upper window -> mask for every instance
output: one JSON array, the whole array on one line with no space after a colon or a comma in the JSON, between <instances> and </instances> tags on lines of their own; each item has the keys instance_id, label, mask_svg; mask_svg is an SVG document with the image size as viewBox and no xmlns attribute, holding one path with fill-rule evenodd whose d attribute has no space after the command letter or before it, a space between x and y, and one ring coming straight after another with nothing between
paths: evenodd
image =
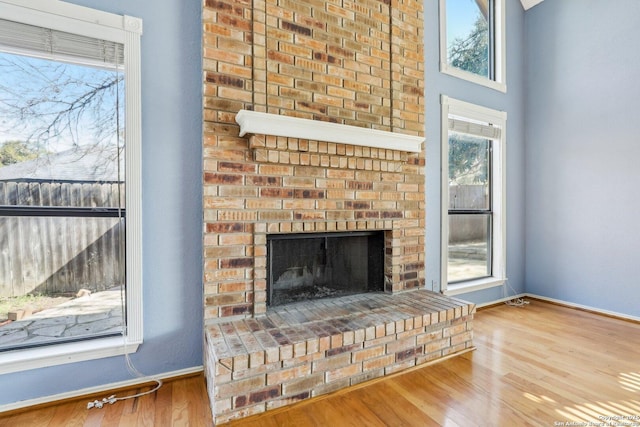
<instances>
[{"instance_id":1,"label":"upper window","mask_svg":"<svg viewBox=\"0 0 640 427\"><path fill-rule=\"evenodd\" d=\"M502 284L505 279L504 156L506 115L501 112L443 97L443 117L447 119L443 124L443 188L442 265L444 289L447 293L462 293Z\"/></svg>"},{"instance_id":2,"label":"upper window","mask_svg":"<svg viewBox=\"0 0 640 427\"><path fill-rule=\"evenodd\" d=\"M92 347L104 356L119 353L129 344L137 345L141 341L140 214L139 141L139 21L78 7L53 3L37 11L20 7L15 0L2 0L0 7L0 195L0 322L0 373L19 369L14 362L19 358L25 368L52 364L52 355L66 354L65 362L92 358ZM117 350L104 352L110 341Z\"/></svg>"},{"instance_id":3,"label":"upper window","mask_svg":"<svg viewBox=\"0 0 640 427\"><path fill-rule=\"evenodd\" d=\"M504 81L505 72L504 31L504 0L440 0L441 71L470 81L502 91L506 91L506 85Z\"/></svg>"}]
</instances>

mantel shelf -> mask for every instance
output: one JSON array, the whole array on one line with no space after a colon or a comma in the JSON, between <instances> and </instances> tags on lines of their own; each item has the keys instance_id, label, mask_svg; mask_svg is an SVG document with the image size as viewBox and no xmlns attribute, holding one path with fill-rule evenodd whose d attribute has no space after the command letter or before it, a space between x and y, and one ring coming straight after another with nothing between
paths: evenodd
<instances>
[{"instance_id":1,"label":"mantel shelf","mask_svg":"<svg viewBox=\"0 0 640 427\"><path fill-rule=\"evenodd\" d=\"M261 134L346 144L418 153L422 151L422 144L425 138L416 136L340 124L259 112L248 110L240 110L237 114L235 119L240 126L240 136L247 134Z\"/></svg>"}]
</instances>

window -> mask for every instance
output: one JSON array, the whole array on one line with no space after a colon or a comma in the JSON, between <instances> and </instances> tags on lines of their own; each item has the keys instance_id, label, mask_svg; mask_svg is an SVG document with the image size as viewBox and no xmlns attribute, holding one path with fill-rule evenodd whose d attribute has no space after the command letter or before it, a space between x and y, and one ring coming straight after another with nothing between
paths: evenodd
<instances>
[{"instance_id":1,"label":"window","mask_svg":"<svg viewBox=\"0 0 640 427\"><path fill-rule=\"evenodd\" d=\"M142 339L140 205L140 86L139 45L141 22L135 18L119 16L58 2L37 2L40 6L23 7L18 0L0 0L0 193L0 318L5 314L12 320L0 327L0 373L108 356L135 350Z\"/></svg>"},{"instance_id":2,"label":"window","mask_svg":"<svg viewBox=\"0 0 640 427\"><path fill-rule=\"evenodd\" d=\"M442 213L442 274L443 292L450 294L461 293L501 285L505 279L505 209L504 196L505 182L504 178L506 114L442 96L443 134L442 162L443 166Z\"/></svg>"},{"instance_id":3,"label":"window","mask_svg":"<svg viewBox=\"0 0 640 427\"><path fill-rule=\"evenodd\" d=\"M440 63L442 72L505 92L506 88L505 79L505 39L504 0L440 0Z\"/></svg>"}]
</instances>

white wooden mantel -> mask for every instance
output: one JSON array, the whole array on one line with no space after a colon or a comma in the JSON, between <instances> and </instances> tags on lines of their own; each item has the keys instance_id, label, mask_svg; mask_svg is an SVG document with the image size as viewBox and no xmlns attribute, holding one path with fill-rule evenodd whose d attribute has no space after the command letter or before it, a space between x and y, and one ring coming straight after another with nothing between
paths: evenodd
<instances>
[{"instance_id":1,"label":"white wooden mantel","mask_svg":"<svg viewBox=\"0 0 640 427\"><path fill-rule=\"evenodd\" d=\"M253 111L249 110L240 110L235 117L236 122L240 125L240 137L249 134L261 134L347 144L417 153L422 151L422 144L425 138L416 136L327 122Z\"/></svg>"}]
</instances>

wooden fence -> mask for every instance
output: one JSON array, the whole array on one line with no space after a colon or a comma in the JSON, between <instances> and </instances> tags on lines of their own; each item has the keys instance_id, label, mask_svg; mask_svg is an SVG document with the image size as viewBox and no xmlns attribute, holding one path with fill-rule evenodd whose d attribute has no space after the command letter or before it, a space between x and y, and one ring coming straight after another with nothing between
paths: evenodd
<instances>
[{"instance_id":1,"label":"wooden fence","mask_svg":"<svg viewBox=\"0 0 640 427\"><path fill-rule=\"evenodd\" d=\"M487 236L486 231L487 217L483 215L466 215L462 216L449 216L449 243L453 244L466 243L486 240ZM487 204L489 198L484 185L453 185L449 187L449 196L450 208L484 209Z\"/></svg>"},{"instance_id":2,"label":"wooden fence","mask_svg":"<svg viewBox=\"0 0 640 427\"><path fill-rule=\"evenodd\" d=\"M54 206L77 207L111 207L124 206L124 191L119 191L119 183L101 183L53 182L29 181L0 181L0 205L17 206Z\"/></svg>"},{"instance_id":3,"label":"wooden fence","mask_svg":"<svg viewBox=\"0 0 640 427\"><path fill-rule=\"evenodd\" d=\"M31 293L48 295L73 294L82 288L94 291L102 290L124 283L124 218L44 216L0 216L0 297L17 296ZM90 183L8 182L0 182L0 205L22 206L112 207L125 197L119 193L117 183Z\"/></svg>"}]
</instances>

